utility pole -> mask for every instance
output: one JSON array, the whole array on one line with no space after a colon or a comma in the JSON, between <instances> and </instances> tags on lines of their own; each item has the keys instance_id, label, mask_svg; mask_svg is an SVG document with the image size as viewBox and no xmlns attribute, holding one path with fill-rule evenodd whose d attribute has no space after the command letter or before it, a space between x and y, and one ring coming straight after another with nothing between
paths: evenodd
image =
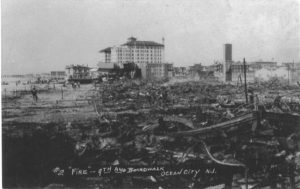
<instances>
[{"instance_id":1,"label":"utility pole","mask_svg":"<svg viewBox=\"0 0 300 189\"><path fill-rule=\"evenodd\" d=\"M294 60L293 58L293 63L291 73L291 82L293 83L294 82L295 72L295 65Z\"/></svg>"},{"instance_id":2,"label":"utility pole","mask_svg":"<svg viewBox=\"0 0 300 189\"><path fill-rule=\"evenodd\" d=\"M4 100L6 103L6 87L4 90Z\"/></svg>"},{"instance_id":3,"label":"utility pole","mask_svg":"<svg viewBox=\"0 0 300 189\"><path fill-rule=\"evenodd\" d=\"M288 73L288 87L290 84L290 65L291 64L287 63Z\"/></svg>"},{"instance_id":4,"label":"utility pole","mask_svg":"<svg viewBox=\"0 0 300 189\"><path fill-rule=\"evenodd\" d=\"M63 87L61 85L61 97L63 100Z\"/></svg>"},{"instance_id":5,"label":"utility pole","mask_svg":"<svg viewBox=\"0 0 300 189\"><path fill-rule=\"evenodd\" d=\"M247 87L247 82L246 77L247 79L246 74L246 66L245 57L243 60L244 74L244 82L245 92L246 104L248 104L248 100Z\"/></svg>"}]
</instances>

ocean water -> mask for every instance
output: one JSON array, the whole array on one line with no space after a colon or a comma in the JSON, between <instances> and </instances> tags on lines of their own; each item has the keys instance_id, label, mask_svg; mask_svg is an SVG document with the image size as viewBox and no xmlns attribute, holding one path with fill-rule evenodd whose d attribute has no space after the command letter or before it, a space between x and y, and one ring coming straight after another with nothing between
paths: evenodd
<instances>
[{"instance_id":1,"label":"ocean water","mask_svg":"<svg viewBox=\"0 0 300 189\"><path fill-rule=\"evenodd\" d=\"M1 83L1 87L2 93L5 89L8 93L9 92L17 90L25 90L30 89L31 85L26 83L29 81L34 82L34 79L29 77L2 77L1 79L2 83L4 82L9 84L7 85L2 85ZM17 85L17 82L21 82L19 83Z\"/></svg>"},{"instance_id":2,"label":"ocean water","mask_svg":"<svg viewBox=\"0 0 300 189\"><path fill-rule=\"evenodd\" d=\"M35 84L36 79L32 77L16 77L10 76L12 77L2 77L1 80L1 87L2 97L5 95L9 96L14 95L15 95L15 91L30 91L33 86L35 86L38 90L45 89L46 89L50 86L47 84ZM2 84L4 82L9 84L5 85Z\"/></svg>"}]
</instances>

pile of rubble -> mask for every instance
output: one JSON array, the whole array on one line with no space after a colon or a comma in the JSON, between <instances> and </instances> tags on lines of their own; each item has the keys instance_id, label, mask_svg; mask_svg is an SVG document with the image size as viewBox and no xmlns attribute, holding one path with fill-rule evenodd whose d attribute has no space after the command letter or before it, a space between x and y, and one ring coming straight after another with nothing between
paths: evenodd
<instances>
[{"instance_id":1,"label":"pile of rubble","mask_svg":"<svg viewBox=\"0 0 300 189\"><path fill-rule=\"evenodd\" d=\"M299 97L295 93L291 96L274 96L273 101L261 100L267 94L258 94L258 101L245 104L243 89L230 85L208 85L201 83L182 83L168 86L130 81L131 82L116 82L106 86L100 86L98 90L99 94L95 96L91 102L99 116L99 124L85 131L81 139L76 145L76 152L82 160L87 159L86 163L97 162L101 165L145 166L164 165L178 165L183 163L187 165L195 165L212 163L222 167L227 170L237 167L242 168L235 172L225 171L225 175L219 175L216 182L211 181L200 178L182 178L174 182L172 177L165 177L155 176L155 186L159 185L163 188L186 187L199 188L220 182L226 183L226 187L234 187L238 188L246 184L244 171L247 171L247 185L259 188L266 186L274 187L277 185L281 187L293 186L297 185L299 163L300 135L298 126L300 126ZM144 183L145 188L150 181L141 176L139 184ZM73 128L71 124L67 127L71 132Z\"/></svg>"},{"instance_id":2,"label":"pile of rubble","mask_svg":"<svg viewBox=\"0 0 300 189\"><path fill-rule=\"evenodd\" d=\"M154 175L115 176L92 178L93 177L71 178L61 180L54 178L53 182L60 182L68 186L78 186L84 182L84 187L116 188L121 186L125 188L203 188L220 184L226 188L252 188L277 187L286 188L299 187L300 149L300 117L299 88L267 89L266 84L249 86L249 102L245 103L245 93L244 88L231 85L216 84L201 82L178 83L170 85L136 81L117 81L107 84L102 84L96 87L96 94L89 98L89 103L94 109L98 116L98 120L92 120L88 123L68 123L60 126L54 131L43 133L50 139L71 146L72 150L66 150L67 155L62 152L59 159L51 159L51 166L60 161L69 167L118 166L152 167L157 166L181 166L190 167L213 166L218 168L219 173L212 177L201 175L194 177ZM53 136L64 136L66 142L61 139Z\"/></svg>"}]
</instances>

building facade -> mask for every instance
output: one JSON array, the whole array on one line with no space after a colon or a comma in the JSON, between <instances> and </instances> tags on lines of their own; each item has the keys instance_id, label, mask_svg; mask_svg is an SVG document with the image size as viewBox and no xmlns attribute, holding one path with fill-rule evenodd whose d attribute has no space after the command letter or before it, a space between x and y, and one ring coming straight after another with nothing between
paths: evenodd
<instances>
[{"instance_id":1,"label":"building facade","mask_svg":"<svg viewBox=\"0 0 300 189\"><path fill-rule=\"evenodd\" d=\"M213 73L213 75L217 80L222 81L223 81L224 78L223 73L223 69L224 65L221 63L217 61L215 61L214 64L207 66L204 67L204 71L211 72Z\"/></svg>"},{"instance_id":2,"label":"building facade","mask_svg":"<svg viewBox=\"0 0 300 189\"><path fill-rule=\"evenodd\" d=\"M198 76L199 72L202 72L204 70L204 66L200 63L196 63L198 64L194 64L193 66L189 66L189 71L188 69L189 76L193 77Z\"/></svg>"},{"instance_id":3,"label":"building facade","mask_svg":"<svg viewBox=\"0 0 300 189\"><path fill-rule=\"evenodd\" d=\"M89 83L93 82L92 81L92 76L90 71L91 69L90 67L82 65L69 65L71 66L66 66L66 77L67 81L72 82Z\"/></svg>"},{"instance_id":4,"label":"building facade","mask_svg":"<svg viewBox=\"0 0 300 189\"><path fill-rule=\"evenodd\" d=\"M169 63L151 63L147 64L143 64L141 67L142 77L145 79L158 79L169 78L173 76L173 64Z\"/></svg>"},{"instance_id":5,"label":"building facade","mask_svg":"<svg viewBox=\"0 0 300 189\"><path fill-rule=\"evenodd\" d=\"M256 71L262 69L272 70L276 70L277 68L277 62L267 61L258 61L250 63L250 66Z\"/></svg>"},{"instance_id":6,"label":"building facade","mask_svg":"<svg viewBox=\"0 0 300 189\"><path fill-rule=\"evenodd\" d=\"M284 62L286 63L282 63L282 67L284 67L287 72L287 77L290 83L296 84L297 82L300 83L300 62L296 63L294 62Z\"/></svg>"},{"instance_id":7,"label":"building facade","mask_svg":"<svg viewBox=\"0 0 300 189\"><path fill-rule=\"evenodd\" d=\"M66 75L65 71L51 71L50 74L52 80L64 80L66 76Z\"/></svg>"},{"instance_id":8,"label":"building facade","mask_svg":"<svg viewBox=\"0 0 300 189\"><path fill-rule=\"evenodd\" d=\"M232 63L230 68L231 76L231 82L236 83L240 82L243 83L244 83L244 73L245 75L244 68L244 64L241 62L236 62ZM246 71L246 81L249 82L254 82L255 74L254 70L251 68L249 64L247 64L245 65Z\"/></svg>"},{"instance_id":9,"label":"building facade","mask_svg":"<svg viewBox=\"0 0 300 189\"><path fill-rule=\"evenodd\" d=\"M203 71L208 71L219 72L223 72L223 64L222 64L218 62L214 62L214 64L208 66L204 66L203 69Z\"/></svg>"},{"instance_id":10,"label":"building facade","mask_svg":"<svg viewBox=\"0 0 300 189\"><path fill-rule=\"evenodd\" d=\"M176 77L183 77L187 76L188 72L186 67L173 67L173 76Z\"/></svg>"},{"instance_id":11,"label":"building facade","mask_svg":"<svg viewBox=\"0 0 300 189\"><path fill-rule=\"evenodd\" d=\"M158 42L148 41L140 41L133 37L129 37L127 42L121 45L106 48L100 51L102 55L102 62L106 63L115 64L119 65L121 68L124 63L134 63L138 65L139 67L144 64L153 64L164 63L164 44L156 43Z\"/></svg>"}]
</instances>

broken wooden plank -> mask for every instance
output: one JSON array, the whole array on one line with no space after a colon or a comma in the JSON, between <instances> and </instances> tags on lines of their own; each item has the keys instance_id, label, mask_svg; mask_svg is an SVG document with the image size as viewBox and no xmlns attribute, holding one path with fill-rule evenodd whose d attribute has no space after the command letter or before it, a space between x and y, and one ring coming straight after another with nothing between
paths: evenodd
<instances>
[{"instance_id":1,"label":"broken wooden plank","mask_svg":"<svg viewBox=\"0 0 300 189\"><path fill-rule=\"evenodd\" d=\"M233 162L228 162L226 159L222 161L218 160L215 158L213 156L210 152L206 144L202 139L201 141L202 146L203 144L203 148L205 152L211 160L217 164L225 166L237 167L241 167L245 168L246 166L246 165L236 160L235 160L234 164Z\"/></svg>"},{"instance_id":2,"label":"broken wooden plank","mask_svg":"<svg viewBox=\"0 0 300 189\"><path fill-rule=\"evenodd\" d=\"M176 135L190 135L201 134L205 133L218 131L229 128L234 126L238 126L240 124L254 121L256 118L257 117L252 114L254 113L250 113L234 118L231 120L220 123L210 126L203 128L196 129L192 130L186 131L177 132Z\"/></svg>"},{"instance_id":3,"label":"broken wooden plank","mask_svg":"<svg viewBox=\"0 0 300 189\"><path fill-rule=\"evenodd\" d=\"M164 116L164 121L175 122L181 123L182 124L192 129L194 129L195 128L192 122L192 121L189 120L185 118L176 116Z\"/></svg>"}]
</instances>

